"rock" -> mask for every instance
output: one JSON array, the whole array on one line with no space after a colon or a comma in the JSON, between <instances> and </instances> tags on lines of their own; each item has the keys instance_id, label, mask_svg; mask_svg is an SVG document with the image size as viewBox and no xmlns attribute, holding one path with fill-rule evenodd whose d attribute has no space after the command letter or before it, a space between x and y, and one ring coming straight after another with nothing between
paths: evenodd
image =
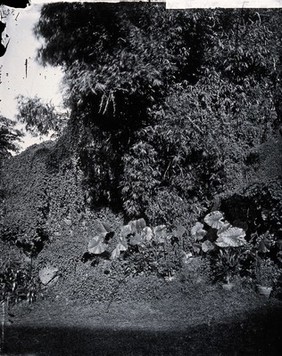
<instances>
[{"instance_id":1,"label":"rock","mask_svg":"<svg viewBox=\"0 0 282 356\"><path fill-rule=\"evenodd\" d=\"M273 289L273 288L268 286L264 286L257 284L257 289L260 295L262 295L266 297L267 298L269 298Z\"/></svg>"},{"instance_id":2,"label":"rock","mask_svg":"<svg viewBox=\"0 0 282 356\"><path fill-rule=\"evenodd\" d=\"M235 285L234 283L226 283L222 285L222 288L227 291L230 291L234 289Z\"/></svg>"},{"instance_id":3,"label":"rock","mask_svg":"<svg viewBox=\"0 0 282 356\"><path fill-rule=\"evenodd\" d=\"M49 284L52 281L54 281L58 279L58 268L56 268L52 266L48 266L43 268L39 271L39 277L42 284L45 285Z\"/></svg>"}]
</instances>

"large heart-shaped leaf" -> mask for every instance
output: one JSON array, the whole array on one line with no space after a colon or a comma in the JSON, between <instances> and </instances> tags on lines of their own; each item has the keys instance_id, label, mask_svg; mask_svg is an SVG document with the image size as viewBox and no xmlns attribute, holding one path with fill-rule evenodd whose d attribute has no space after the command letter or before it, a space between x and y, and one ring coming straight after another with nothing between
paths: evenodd
<instances>
[{"instance_id":1,"label":"large heart-shaped leaf","mask_svg":"<svg viewBox=\"0 0 282 356\"><path fill-rule=\"evenodd\" d=\"M118 244L114 250L113 250L111 254L111 258L112 260L117 259L120 255L120 251L118 247Z\"/></svg>"},{"instance_id":2,"label":"large heart-shaped leaf","mask_svg":"<svg viewBox=\"0 0 282 356\"><path fill-rule=\"evenodd\" d=\"M133 233L132 230L132 229L131 225L127 224L129 225L125 225L121 227L120 235L123 237L127 237L129 235Z\"/></svg>"},{"instance_id":3,"label":"large heart-shaped leaf","mask_svg":"<svg viewBox=\"0 0 282 356\"><path fill-rule=\"evenodd\" d=\"M109 224L105 222L102 222L98 220L98 223L96 227L98 232L98 236L102 235L105 240L105 241L109 241L114 235L114 231L113 230Z\"/></svg>"},{"instance_id":4,"label":"large heart-shaped leaf","mask_svg":"<svg viewBox=\"0 0 282 356\"><path fill-rule=\"evenodd\" d=\"M205 216L204 220L207 225L213 228L218 229L222 227L223 223L223 214L219 211L213 211Z\"/></svg>"},{"instance_id":5,"label":"large heart-shaped leaf","mask_svg":"<svg viewBox=\"0 0 282 356\"><path fill-rule=\"evenodd\" d=\"M192 247L193 250L195 254L199 254L201 250L201 246L200 243L197 243L195 242Z\"/></svg>"},{"instance_id":6,"label":"large heart-shaped leaf","mask_svg":"<svg viewBox=\"0 0 282 356\"><path fill-rule=\"evenodd\" d=\"M146 242L148 242L152 240L153 236L153 232L151 228L150 227L146 227L142 230L141 235Z\"/></svg>"},{"instance_id":7,"label":"large heart-shaped leaf","mask_svg":"<svg viewBox=\"0 0 282 356\"><path fill-rule=\"evenodd\" d=\"M98 235L94 236L94 238L89 241L88 246L88 252L92 254L100 254L104 252L106 250L107 246L104 242L104 238L106 237L107 233L105 232Z\"/></svg>"},{"instance_id":8,"label":"large heart-shaped leaf","mask_svg":"<svg viewBox=\"0 0 282 356\"><path fill-rule=\"evenodd\" d=\"M125 251L129 248L128 247L127 243L125 244L121 242L119 242L116 247L112 252L111 257L111 259L115 259L119 257L121 252L124 251Z\"/></svg>"},{"instance_id":9,"label":"large heart-shaped leaf","mask_svg":"<svg viewBox=\"0 0 282 356\"><path fill-rule=\"evenodd\" d=\"M228 222L226 221L222 221L222 225L218 230L218 234L219 234L225 231L231 227L233 226Z\"/></svg>"},{"instance_id":10,"label":"large heart-shaped leaf","mask_svg":"<svg viewBox=\"0 0 282 356\"><path fill-rule=\"evenodd\" d=\"M132 233L141 233L142 230L146 227L146 223L144 219L142 217L141 219L135 220L130 221L128 225L130 226Z\"/></svg>"},{"instance_id":11,"label":"large heart-shaped leaf","mask_svg":"<svg viewBox=\"0 0 282 356\"><path fill-rule=\"evenodd\" d=\"M104 222L98 221L97 228L97 230L99 234L102 233L108 232L108 233L113 231L110 225L106 222Z\"/></svg>"},{"instance_id":12,"label":"large heart-shaped leaf","mask_svg":"<svg viewBox=\"0 0 282 356\"><path fill-rule=\"evenodd\" d=\"M126 238L127 237L122 237L121 235L118 239L118 244L122 245L121 250L122 251L126 251L128 248L128 244Z\"/></svg>"},{"instance_id":13,"label":"large heart-shaped leaf","mask_svg":"<svg viewBox=\"0 0 282 356\"><path fill-rule=\"evenodd\" d=\"M133 235L130 239L129 243L134 246L138 245L139 246L143 244L144 242L144 240L141 234L136 233L136 234Z\"/></svg>"},{"instance_id":14,"label":"large heart-shaped leaf","mask_svg":"<svg viewBox=\"0 0 282 356\"><path fill-rule=\"evenodd\" d=\"M203 242L201 247L203 252L207 253L208 252L214 250L215 246L214 245L211 241L207 240Z\"/></svg>"},{"instance_id":15,"label":"large heart-shaped leaf","mask_svg":"<svg viewBox=\"0 0 282 356\"><path fill-rule=\"evenodd\" d=\"M182 238L186 231L186 230L182 225L178 225L176 229L175 230L174 229L172 233L174 234L172 235L178 238Z\"/></svg>"},{"instance_id":16,"label":"large heart-shaped leaf","mask_svg":"<svg viewBox=\"0 0 282 356\"><path fill-rule=\"evenodd\" d=\"M159 244L163 244L167 235L166 225L158 225L153 229L154 237L155 241Z\"/></svg>"},{"instance_id":17,"label":"large heart-shaped leaf","mask_svg":"<svg viewBox=\"0 0 282 356\"><path fill-rule=\"evenodd\" d=\"M247 243L245 239L244 238L246 234L244 230L240 228L235 227L231 227L221 233L218 234L218 238L215 242L216 245L220 247L239 247L244 245Z\"/></svg>"},{"instance_id":18,"label":"large heart-shaped leaf","mask_svg":"<svg viewBox=\"0 0 282 356\"><path fill-rule=\"evenodd\" d=\"M191 232L191 234L195 241L198 241L203 239L203 238L207 233L207 231L203 229L203 224L199 222L198 222L192 227Z\"/></svg>"},{"instance_id":19,"label":"large heart-shaped leaf","mask_svg":"<svg viewBox=\"0 0 282 356\"><path fill-rule=\"evenodd\" d=\"M144 219L142 218L140 219L138 219L137 222L137 231L140 232L146 227L146 223Z\"/></svg>"}]
</instances>

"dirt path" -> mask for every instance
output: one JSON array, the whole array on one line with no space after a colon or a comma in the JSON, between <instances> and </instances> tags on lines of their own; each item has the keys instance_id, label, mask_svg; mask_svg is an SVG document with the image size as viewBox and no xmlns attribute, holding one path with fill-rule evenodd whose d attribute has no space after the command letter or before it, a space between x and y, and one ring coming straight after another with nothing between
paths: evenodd
<instances>
[{"instance_id":1,"label":"dirt path","mask_svg":"<svg viewBox=\"0 0 282 356\"><path fill-rule=\"evenodd\" d=\"M139 356L152 355L252 355L280 355L282 347L282 303L274 301L269 301L242 293L229 294L225 292L211 290L209 294L200 298L198 302L183 298L175 299L166 297L162 300L151 302L113 302L108 309L108 303L82 303L82 301L54 300L49 299L40 301L32 305L15 309L14 323L6 328L6 355L90 355L100 356L121 355L135 355Z\"/></svg>"}]
</instances>

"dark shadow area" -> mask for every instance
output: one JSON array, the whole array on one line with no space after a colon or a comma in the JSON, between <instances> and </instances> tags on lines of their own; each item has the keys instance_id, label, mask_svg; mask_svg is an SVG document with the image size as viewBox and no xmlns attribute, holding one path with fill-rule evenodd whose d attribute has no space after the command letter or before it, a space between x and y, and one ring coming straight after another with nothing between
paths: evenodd
<instances>
[{"instance_id":1,"label":"dark shadow area","mask_svg":"<svg viewBox=\"0 0 282 356\"><path fill-rule=\"evenodd\" d=\"M282 306L260 310L241 320L229 321L222 323L213 323L191 327L187 326L187 330L177 330L176 324L173 331L145 331L141 329L125 329L121 330L102 328L80 328L72 327L68 328L27 326L15 327L8 327L6 337L6 355L28 354L39 355L93 355L98 356L123 355L159 355L198 355L281 355L282 337L281 332L282 328Z\"/></svg>"}]
</instances>

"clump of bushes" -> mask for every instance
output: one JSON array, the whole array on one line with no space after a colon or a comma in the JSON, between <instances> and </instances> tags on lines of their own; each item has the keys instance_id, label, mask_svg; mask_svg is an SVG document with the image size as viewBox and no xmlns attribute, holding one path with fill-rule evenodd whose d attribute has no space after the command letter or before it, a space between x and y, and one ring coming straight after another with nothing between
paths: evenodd
<instances>
[{"instance_id":1,"label":"clump of bushes","mask_svg":"<svg viewBox=\"0 0 282 356\"><path fill-rule=\"evenodd\" d=\"M84 261L91 260L93 266L97 266L103 260L109 260L106 274L113 274L126 277L140 275L148 276L154 274L167 280L173 279L177 274L181 281L199 281L204 278L206 282L210 281L225 283L229 286L236 279L255 285L260 289L266 287L271 291L278 281L281 250L280 248L274 259L270 259L269 252L276 248L279 244L273 235L269 233L258 236L253 234L249 235L243 228L232 226L224 217L220 211L214 211L204 216L203 223L198 222L191 228L190 232L182 226L169 230L165 225L159 225L155 227L148 227L144 219L133 220L120 228L117 234L106 224L100 223L99 232L88 244L88 251L84 256Z\"/></svg>"},{"instance_id":2,"label":"clump of bushes","mask_svg":"<svg viewBox=\"0 0 282 356\"><path fill-rule=\"evenodd\" d=\"M235 227L225 220L223 214L219 211L213 211L205 216L203 223L198 222L191 228L192 246L193 250L197 253L206 255L210 260L213 280L228 283L237 277L250 282L254 283L261 288L267 287L271 291L277 284L281 271L281 244L275 235L269 232L259 235L257 233L247 234L243 228Z\"/></svg>"},{"instance_id":3,"label":"clump of bushes","mask_svg":"<svg viewBox=\"0 0 282 356\"><path fill-rule=\"evenodd\" d=\"M111 268L116 269L118 264L119 271L123 274L140 275L138 274L147 275L153 273L160 277L171 277L175 271L181 267L181 255L179 247L178 249L179 238L182 237L182 231L175 231L175 233L169 233L165 225L159 225L152 228L146 225L145 219L131 220L127 225L122 226L114 239L114 232L105 224L100 224L100 233L91 240L88 245L88 251L84 256L84 260L91 259L93 265L97 265L101 259L107 259L112 261Z\"/></svg>"},{"instance_id":4,"label":"clump of bushes","mask_svg":"<svg viewBox=\"0 0 282 356\"><path fill-rule=\"evenodd\" d=\"M6 347L5 340L5 332L6 324L8 321L12 324L14 315L11 309L12 306L23 301L26 301L30 303L35 301L38 293L40 284L38 279L33 277L31 267L26 267L19 264L10 262L5 262L0 267L0 286L1 326L0 353L5 352Z\"/></svg>"},{"instance_id":5,"label":"clump of bushes","mask_svg":"<svg viewBox=\"0 0 282 356\"><path fill-rule=\"evenodd\" d=\"M32 274L31 266L27 267L11 262L3 263L0 269L0 274L1 296L1 301L7 301L11 304L15 304L25 300L29 302L33 302L36 298L36 296L39 286L39 281Z\"/></svg>"}]
</instances>

